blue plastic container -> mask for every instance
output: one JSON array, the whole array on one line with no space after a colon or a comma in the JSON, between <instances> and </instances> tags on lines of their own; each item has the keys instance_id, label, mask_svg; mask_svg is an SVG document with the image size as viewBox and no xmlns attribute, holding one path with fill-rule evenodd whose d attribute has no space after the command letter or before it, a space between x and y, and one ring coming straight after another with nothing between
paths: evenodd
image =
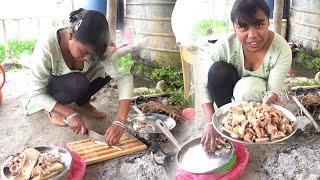
<instances>
[{"instance_id":1,"label":"blue plastic container","mask_svg":"<svg viewBox=\"0 0 320 180\"><path fill-rule=\"evenodd\" d=\"M274 0L266 0L266 2L270 10L270 13L269 18L272 19L273 19L273 15L274 5Z\"/></svg>"},{"instance_id":2,"label":"blue plastic container","mask_svg":"<svg viewBox=\"0 0 320 180\"><path fill-rule=\"evenodd\" d=\"M104 14L105 16L106 14L106 12L107 0L84 0L84 8L88 10L93 10L98 11Z\"/></svg>"}]
</instances>

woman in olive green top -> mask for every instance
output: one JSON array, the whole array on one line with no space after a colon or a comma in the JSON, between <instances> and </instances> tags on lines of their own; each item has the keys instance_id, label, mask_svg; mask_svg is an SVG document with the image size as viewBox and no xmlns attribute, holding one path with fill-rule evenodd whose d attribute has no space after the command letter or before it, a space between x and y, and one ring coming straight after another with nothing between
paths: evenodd
<instances>
[{"instance_id":1,"label":"woman in olive green top","mask_svg":"<svg viewBox=\"0 0 320 180\"><path fill-rule=\"evenodd\" d=\"M123 71L118 70L115 62L113 62L107 57L108 53L109 30L106 18L102 13L95 11L80 9L71 13L68 27L55 30L39 40L35 48L32 57L31 78L29 89L30 93L29 99L24 106L26 114L31 114L43 110L47 112L52 123L62 126L66 124L76 133L85 133L87 130L83 121L78 112L84 113L91 117L100 118L106 118L106 113L97 109L93 106L89 102L92 95L98 91L112 79L117 81L119 92L119 105L117 118L106 131L106 140L107 144L112 145L116 144L119 140L124 131L124 123L127 118L133 86L133 80L130 72ZM65 106L71 103L75 103L75 107Z\"/></svg>"},{"instance_id":2,"label":"woman in olive green top","mask_svg":"<svg viewBox=\"0 0 320 180\"><path fill-rule=\"evenodd\" d=\"M232 99L236 101L242 100L251 101L261 101L270 104L279 102L279 96L281 95L285 77L291 65L292 59L291 49L285 40L279 35L269 30L269 9L264 0L236 0L231 11L231 19L235 33L231 34L227 38L218 40L209 53L211 58L205 58L198 61L202 68L200 94L202 106L208 123L201 142L207 151L214 151L215 138L217 134L212 126L211 119L214 113L213 101L219 107L232 101Z\"/></svg>"}]
</instances>

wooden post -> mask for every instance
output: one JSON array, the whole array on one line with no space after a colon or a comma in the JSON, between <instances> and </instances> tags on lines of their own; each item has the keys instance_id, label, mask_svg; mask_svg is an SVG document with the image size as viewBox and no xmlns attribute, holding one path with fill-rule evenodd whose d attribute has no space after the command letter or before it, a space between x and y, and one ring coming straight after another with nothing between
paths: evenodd
<instances>
[{"instance_id":1,"label":"wooden post","mask_svg":"<svg viewBox=\"0 0 320 180\"><path fill-rule=\"evenodd\" d=\"M71 11L74 11L74 0L70 0L71 6Z\"/></svg>"},{"instance_id":2,"label":"wooden post","mask_svg":"<svg viewBox=\"0 0 320 180\"><path fill-rule=\"evenodd\" d=\"M116 27L117 11L117 0L108 0L107 3L107 18L109 26L110 38L110 42L116 42Z\"/></svg>"},{"instance_id":3,"label":"wooden post","mask_svg":"<svg viewBox=\"0 0 320 180\"><path fill-rule=\"evenodd\" d=\"M273 28L275 33L281 34L281 30L282 22L283 12L284 0L275 0L274 6L273 19Z\"/></svg>"},{"instance_id":4,"label":"wooden post","mask_svg":"<svg viewBox=\"0 0 320 180\"><path fill-rule=\"evenodd\" d=\"M40 19L41 18L37 17L37 36L40 36L40 31L41 33L40 28L41 28L40 23Z\"/></svg>"},{"instance_id":5,"label":"wooden post","mask_svg":"<svg viewBox=\"0 0 320 180\"><path fill-rule=\"evenodd\" d=\"M17 20L18 30L18 40L21 41L21 19L17 19L16 22Z\"/></svg>"},{"instance_id":6,"label":"wooden post","mask_svg":"<svg viewBox=\"0 0 320 180\"><path fill-rule=\"evenodd\" d=\"M3 32L4 39L5 49L5 59L7 57L8 49L8 42L6 34L6 32L5 19L2 19L1 22L2 22Z\"/></svg>"}]
</instances>

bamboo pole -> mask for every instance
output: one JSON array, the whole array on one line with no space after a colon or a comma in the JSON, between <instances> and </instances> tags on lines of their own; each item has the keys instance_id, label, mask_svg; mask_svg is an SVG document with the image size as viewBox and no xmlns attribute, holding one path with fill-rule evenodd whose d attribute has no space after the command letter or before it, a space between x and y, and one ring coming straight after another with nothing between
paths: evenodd
<instances>
[{"instance_id":1,"label":"bamboo pole","mask_svg":"<svg viewBox=\"0 0 320 180\"><path fill-rule=\"evenodd\" d=\"M108 0L107 3L107 18L109 26L110 38L110 42L116 42L116 27L117 11L117 0Z\"/></svg>"},{"instance_id":2,"label":"bamboo pole","mask_svg":"<svg viewBox=\"0 0 320 180\"><path fill-rule=\"evenodd\" d=\"M274 6L273 19L273 29L275 33L281 34L281 29L283 13L284 1L285 0L275 0Z\"/></svg>"},{"instance_id":3,"label":"bamboo pole","mask_svg":"<svg viewBox=\"0 0 320 180\"><path fill-rule=\"evenodd\" d=\"M71 7L71 11L74 11L74 0L70 0Z\"/></svg>"},{"instance_id":4,"label":"bamboo pole","mask_svg":"<svg viewBox=\"0 0 320 180\"><path fill-rule=\"evenodd\" d=\"M7 57L8 51L8 42L7 37L6 33L7 35L6 30L5 19L2 19L1 22L2 22L3 34L4 38L5 50L5 57Z\"/></svg>"}]
</instances>

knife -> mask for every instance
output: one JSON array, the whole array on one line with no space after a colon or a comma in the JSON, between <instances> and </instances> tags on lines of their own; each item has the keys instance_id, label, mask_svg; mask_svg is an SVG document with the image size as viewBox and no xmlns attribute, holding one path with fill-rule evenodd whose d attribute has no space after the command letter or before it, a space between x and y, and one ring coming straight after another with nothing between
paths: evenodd
<instances>
[{"instance_id":1,"label":"knife","mask_svg":"<svg viewBox=\"0 0 320 180\"><path fill-rule=\"evenodd\" d=\"M111 147L118 150L123 150L123 149L117 146L110 146L106 144L105 140L105 136L98 133L92 130L88 129L87 134L88 132L88 136L98 141L99 141L105 145L109 147Z\"/></svg>"},{"instance_id":2,"label":"knife","mask_svg":"<svg viewBox=\"0 0 320 180\"><path fill-rule=\"evenodd\" d=\"M87 135L92 138L102 142L105 142L105 136L98 133L92 130L88 129Z\"/></svg>"},{"instance_id":3,"label":"knife","mask_svg":"<svg viewBox=\"0 0 320 180\"><path fill-rule=\"evenodd\" d=\"M87 132L85 134L92 138L93 139L94 139L101 142L101 144L102 142L104 146L105 145L109 147L111 147L118 150L123 150L122 148L115 146L110 146L106 144L105 140L105 136L98 133L92 130L88 129L87 128ZM66 125L68 125L68 121L64 120L63 120Z\"/></svg>"}]
</instances>

